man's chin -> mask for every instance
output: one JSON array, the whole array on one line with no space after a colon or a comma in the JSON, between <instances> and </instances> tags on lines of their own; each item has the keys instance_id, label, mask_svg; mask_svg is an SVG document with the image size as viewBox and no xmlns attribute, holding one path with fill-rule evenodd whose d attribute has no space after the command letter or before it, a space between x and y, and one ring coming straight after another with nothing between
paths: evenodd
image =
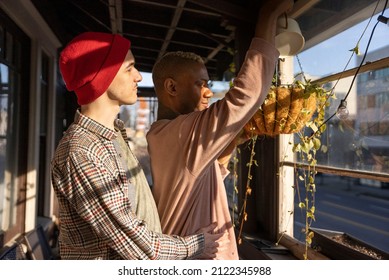
<instances>
[{"instance_id":1,"label":"man's chin","mask_svg":"<svg viewBox=\"0 0 389 280\"><path fill-rule=\"evenodd\" d=\"M194 111L202 111L208 108L210 106L202 105L196 108L195 109Z\"/></svg>"},{"instance_id":2,"label":"man's chin","mask_svg":"<svg viewBox=\"0 0 389 280\"><path fill-rule=\"evenodd\" d=\"M137 96L134 97L124 101L123 104L120 105L133 105L137 102L138 98Z\"/></svg>"}]
</instances>

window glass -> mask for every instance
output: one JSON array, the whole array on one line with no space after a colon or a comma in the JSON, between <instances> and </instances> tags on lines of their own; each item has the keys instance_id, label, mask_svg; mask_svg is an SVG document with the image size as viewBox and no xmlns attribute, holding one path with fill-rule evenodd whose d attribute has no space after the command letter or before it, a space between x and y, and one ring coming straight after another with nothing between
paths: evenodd
<instances>
[{"instance_id":1,"label":"window glass","mask_svg":"<svg viewBox=\"0 0 389 280\"><path fill-rule=\"evenodd\" d=\"M6 191L5 172L6 174L6 154L7 140L8 116L8 68L4 64L0 64L0 80L1 84L0 91L0 213L4 213L4 207ZM0 226L3 220L3 215L0 215Z\"/></svg>"},{"instance_id":2,"label":"window glass","mask_svg":"<svg viewBox=\"0 0 389 280\"><path fill-rule=\"evenodd\" d=\"M328 89L332 89L336 99L332 99L326 112L327 128L321 137L322 144L327 147L326 152L320 151L317 155L318 164L332 169L331 174L319 173L316 178L316 192L314 201L316 209L315 220L310 226L346 233L380 249L389 252L389 242L381 242L389 238L389 185L385 177L389 172L389 67L359 73L353 82L354 76L346 77L323 85ZM333 74L341 72L345 69L357 68L361 63L363 57L366 52L366 58L363 64L380 60L389 57L388 25L378 23L367 51L366 50L376 17L374 17L358 46L361 54L357 55L349 51L355 47L369 20L367 20L299 54L295 59L295 74L303 72L307 78L314 80ZM304 241L305 235L301 233L305 223L305 215L298 205L304 198L304 186L299 186L299 191L295 199L294 236ZM346 98L349 115L345 120L333 115L337 112L341 100ZM356 177L346 177L342 171L356 171ZM375 174L376 179L364 178L360 174ZM297 155L296 160L301 161Z\"/></svg>"},{"instance_id":3,"label":"window glass","mask_svg":"<svg viewBox=\"0 0 389 280\"><path fill-rule=\"evenodd\" d=\"M325 153L319 151L317 164L349 169L379 172L388 174L389 168L389 67L358 74L354 83L352 84L353 76L333 81L323 86L332 90L336 99L330 99L330 105L327 111L327 119L336 112L341 100L347 96L347 108L350 114L346 120L341 120L335 116L328 121L327 129L320 140L329 148ZM348 61L350 54L349 49L353 48L350 44L356 44L368 21L365 21L318 45L299 55L297 65L302 65L306 77L313 78L336 72L341 72L343 67L342 62ZM386 38L389 28L383 24L377 26L366 55L365 63L379 60L389 56L389 42ZM364 52L350 60L349 67L355 68L360 65ZM366 48L367 42L361 40L360 46L362 51ZM366 32L364 37L370 37L370 33Z\"/></svg>"},{"instance_id":4,"label":"window glass","mask_svg":"<svg viewBox=\"0 0 389 280\"><path fill-rule=\"evenodd\" d=\"M15 166L15 151L16 147L14 146L16 134L15 128L13 125L12 118L14 107L11 94L15 89L14 83L15 73L10 68L5 65L0 63L0 79L1 83L0 92L0 170L0 214L0 221L1 229L5 230L16 222L16 213L17 199L16 188L13 187L15 182L14 174Z\"/></svg>"}]
</instances>

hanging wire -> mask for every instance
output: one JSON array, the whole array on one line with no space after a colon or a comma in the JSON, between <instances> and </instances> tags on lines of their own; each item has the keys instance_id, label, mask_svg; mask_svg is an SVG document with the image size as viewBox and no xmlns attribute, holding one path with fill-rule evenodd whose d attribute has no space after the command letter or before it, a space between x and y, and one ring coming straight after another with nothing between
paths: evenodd
<instances>
[{"instance_id":1,"label":"hanging wire","mask_svg":"<svg viewBox=\"0 0 389 280\"><path fill-rule=\"evenodd\" d=\"M297 62L298 62L301 73L300 71L300 75L301 74L303 78L305 83L307 83L307 81L304 70L303 70L301 62L298 55L296 55Z\"/></svg>"},{"instance_id":2,"label":"hanging wire","mask_svg":"<svg viewBox=\"0 0 389 280\"><path fill-rule=\"evenodd\" d=\"M370 18L357 42L356 47L357 49L359 46L359 44L367 30L370 24L373 17L376 13L376 11L380 2L381 1L377 1L377 3ZM335 95L334 94L334 90L341 79L342 79L343 75L343 74L346 70L354 55L356 52L354 47L349 59L344 68L341 75L340 76L331 90L331 94L329 96Z\"/></svg>"},{"instance_id":3,"label":"hanging wire","mask_svg":"<svg viewBox=\"0 0 389 280\"><path fill-rule=\"evenodd\" d=\"M379 22L383 22L379 20L378 19L372 30L366 47L364 55L354 75L348 91L344 98L341 100L340 105L345 102L350 93L356 78L364 62L368 52L373 35L377 26ZM377 1L377 4L374 10L373 14L370 18L368 23L360 38L357 43L357 47L359 43L367 28L370 23L371 20L374 15L380 1ZM339 108L328 118L319 126L318 130L325 124L335 116ZM386 0L384 8L381 13L380 17L382 18L385 11L387 7L388 1L389 0ZM332 94L331 92L330 96L333 95L333 91L336 85L339 81L341 78L340 76L335 85L332 89ZM353 52L345 68L346 68L352 57L354 53L355 52Z\"/></svg>"}]
</instances>

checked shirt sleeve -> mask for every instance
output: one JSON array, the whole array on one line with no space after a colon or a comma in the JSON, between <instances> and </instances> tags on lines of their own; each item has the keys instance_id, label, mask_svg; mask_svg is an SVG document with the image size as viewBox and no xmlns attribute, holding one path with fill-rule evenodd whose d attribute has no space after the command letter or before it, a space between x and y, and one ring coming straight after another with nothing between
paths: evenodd
<instances>
[{"instance_id":1,"label":"checked shirt sleeve","mask_svg":"<svg viewBox=\"0 0 389 280\"><path fill-rule=\"evenodd\" d=\"M109 248L115 251L124 259L181 259L194 258L203 251L204 243L204 235L200 234L187 237L169 236L150 232L145 224L131 212L129 202L121 185L105 164L104 158L100 159L85 152L72 153L64 166L67 172L60 172L68 175L57 183L57 189L69 202L77 214L85 222L76 229L84 233L85 243L89 240L88 235L96 235L101 244L108 244Z\"/></svg>"}]
</instances>

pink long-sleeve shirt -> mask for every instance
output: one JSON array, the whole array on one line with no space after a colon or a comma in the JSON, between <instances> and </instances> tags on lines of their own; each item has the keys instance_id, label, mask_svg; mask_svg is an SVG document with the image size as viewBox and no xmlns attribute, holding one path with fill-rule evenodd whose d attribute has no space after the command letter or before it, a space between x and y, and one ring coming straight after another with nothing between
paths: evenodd
<instances>
[{"instance_id":1,"label":"pink long-sleeve shirt","mask_svg":"<svg viewBox=\"0 0 389 280\"><path fill-rule=\"evenodd\" d=\"M172 120L163 119L153 123L147 136L153 180L153 193L160 217L163 232L167 234L176 234L184 236L192 234L202 227L206 226L213 222L217 222L217 231L222 232L227 232L230 240L229 247L225 250L217 253L216 259L239 259L234 231L228 206L223 172L218 163L217 159L250 119L265 99L271 83L277 58L279 54L274 46L259 38L253 38L240 71L234 81L234 85L222 99L214 103L207 109L201 111L179 116Z\"/></svg>"}]
</instances>

